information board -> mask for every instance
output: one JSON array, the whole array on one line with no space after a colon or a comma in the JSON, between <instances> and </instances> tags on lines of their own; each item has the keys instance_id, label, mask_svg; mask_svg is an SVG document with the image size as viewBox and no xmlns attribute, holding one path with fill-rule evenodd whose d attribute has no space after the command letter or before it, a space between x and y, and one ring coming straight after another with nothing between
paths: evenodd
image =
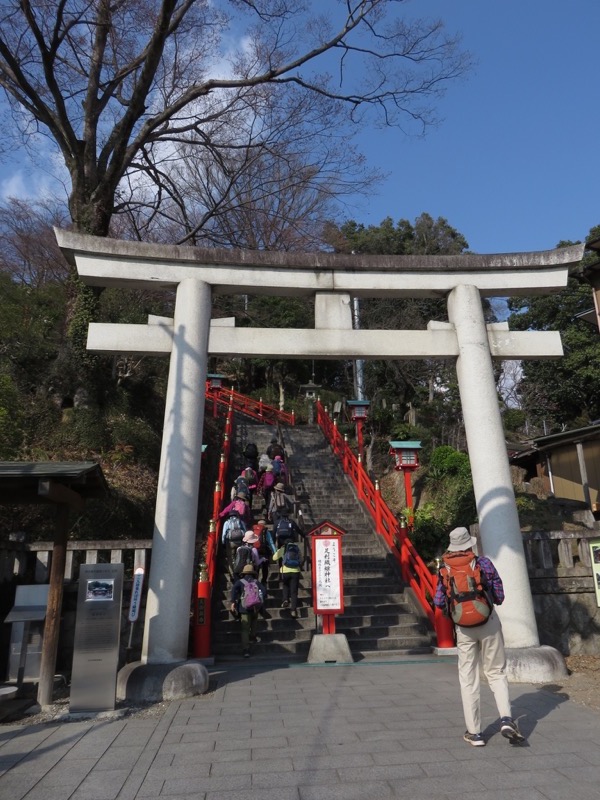
<instances>
[{"instance_id":1,"label":"information board","mask_svg":"<svg viewBox=\"0 0 600 800\"><path fill-rule=\"evenodd\" d=\"M116 697L116 678L118 665L123 583L123 564L94 564L80 566L72 676L71 681L70 712L106 711L115 709Z\"/></svg>"},{"instance_id":2,"label":"information board","mask_svg":"<svg viewBox=\"0 0 600 800\"><path fill-rule=\"evenodd\" d=\"M592 575L596 597L597 604L600 608L600 538L589 540L589 542L591 561Z\"/></svg>"},{"instance_id":3,"label":"information board","mask_svg":"<svg viewBox=\"0 0 600 800\"><path fill-rule=\"evenodd\" d=\"M342 579L341 550L341 541L340 537L330 538L315 536L314 545L313 577L314 585L314 609L316 614L343 613L344 607Z\"/></svg>"}]
</instances>

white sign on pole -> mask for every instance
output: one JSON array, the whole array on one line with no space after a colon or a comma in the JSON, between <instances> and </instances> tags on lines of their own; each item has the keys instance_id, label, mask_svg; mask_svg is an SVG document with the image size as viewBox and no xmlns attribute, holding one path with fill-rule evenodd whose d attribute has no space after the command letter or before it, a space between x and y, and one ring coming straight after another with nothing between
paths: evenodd
<instances>
[{"instance_id":1,"label":"white sign on pole","mask_svg":"<svg viewBox=\"0 0 600 800\"><path fill-rule=\"evenodd\" d=\"M130 622L134 622L138 619L144 576L144 569L140 567L135 570L132 588L130 605L128 619Z\"/></svg>"},{"instance_id":2,"label":"white sign on pole","mask_svg":"<svg viewBox=\"0 0 600 800\"><path fill-rule=\"evenodd\" d=\"M313 566L316 597L315 607L316 613L329 612L343 612L343 604L341 576L340 547L341 543L339 538L325 538L315 537L314 562Z\"/></svg>"}]
</instances>

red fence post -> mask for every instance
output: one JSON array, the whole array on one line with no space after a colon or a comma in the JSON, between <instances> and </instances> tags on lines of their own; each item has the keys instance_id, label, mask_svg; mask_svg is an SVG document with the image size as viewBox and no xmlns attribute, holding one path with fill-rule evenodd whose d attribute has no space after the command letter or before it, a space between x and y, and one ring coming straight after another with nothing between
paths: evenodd
<instances>
[{"instance_id":1,"label":"red fence post","mask_svg":"<svg viewBox=\"0 0 600 800\"><path fill-rule=\"evenodd\" d=\"M216 481L213 494L213 519L217 520L219 518L219 514L221 510L221 497L222 485L220 481Z\"/></svg>"},{"instance_id":2,"label":"red fence post","mask_svg":"<svg viewBox=\"0 0 600 800\"><path fill-rule=\"evenodd\" d=\"M225 484L226 473L227 467L227 462L226 455L223 451L220 456L220 460L219 467L218 476L217 480L223 485Z\"/></svg>"},{"instance_id":3,"label":"red fence post","mask_svg":"<svg viewBox=\"0 0 600 800\"><path fill-rule=\"evenodd\" d=\"M382 519L381 496L380 485L378 479L375 482L375 517L376 529L377 533L382 533Z\"/></svg>"},{"instance_id":4,"label":"red fence post","mask_svg":"<svg viewBox=\"0 0 600 800\"><path fill-rule=\"evenodd\" d=\"M358 464L357 475L357 490L360 501L363 499L363 477L362 458L359 452L357 460Z\"/></svg>"},{"instance_id":5,"label":"red fence post","mask_svg":"<svg viewBox=\"0 0 600 800\"><path fill-rule=\"evenodd\" d=\"M210 656L211 642L211 628L210 624L211 616L211 588L208 578L207 563L201 563L199 577L197 584L197 589L196 604L194 616L193 641L193 653L195 658L207 658Z\"/></svg>"},{"instance_id":6,"label":"red fence post","mask_svg":"<svg viewBox=\"0 0 600 800\"><path fill-rule=\"evenodd\" d=\"M447 649L455 647L454 632L454 627L450 618L444 615L442 609L435 607L435 627L437 642L437 647L440 649Z\"/></svg>"}]
</instances>

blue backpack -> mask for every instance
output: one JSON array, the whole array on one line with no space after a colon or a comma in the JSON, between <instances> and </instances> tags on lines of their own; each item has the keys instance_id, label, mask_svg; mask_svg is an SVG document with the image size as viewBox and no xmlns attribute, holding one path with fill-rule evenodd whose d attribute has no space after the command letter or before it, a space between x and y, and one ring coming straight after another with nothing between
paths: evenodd
<instances>
[{"instance_id":1,"label":"blue backpack","mask_svg":"<svg viewBox=\"0 0 600 800\"><path fill-rule=\"evenodd\" d=\"M294 569L301 568L302 562L301 554L299 545L293 542L288 542L285 547L282 562L283 566Z\"/></svg>"},{"instance_id":2,"label":"blue backpack","mask_svg":"<svg viewBox=\"0 0 600 800\"><path fill-rule=\"evenodd\" d=\"M281 546L283 543L296 538L293 526L289 518L284 516L279 519L274 532L276 541L278 546Z\"/></svg>"}]
</instances>

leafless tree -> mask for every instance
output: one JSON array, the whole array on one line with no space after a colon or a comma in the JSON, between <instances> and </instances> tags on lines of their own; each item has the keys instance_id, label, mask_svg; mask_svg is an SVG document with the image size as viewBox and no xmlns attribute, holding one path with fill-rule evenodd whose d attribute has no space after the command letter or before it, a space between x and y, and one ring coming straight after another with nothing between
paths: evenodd
<instances>
[{"instance_id":1,"label":"leafless tree","mask_svg":"<svg viewBox=\"0 0 600 800\"><path fill-rule=\"evenodd\" d=\"M463 74L469 66L469 56L460 51L457 38L445 34L442 24L401 15L401 3L393 0L355 0L328 5L328 12L317 11L318 2L281 0L47 0L0 0L0 81L14 113L5 130L13 128L25 142L34 143L39 135L50 137L59 149L70 176L69 207L75 229L106 236L115 207L115 198L125 175L135 184L133 173L151 157L158 142L181 146L205 142L212 158L219 157L219 126L228 126L269 85L282 99L290 88L343 104L355 122L377 110L383 124L422 128L433 119L432 105L449 81ZM187 230L191 233L198 223L191 220ZM229 156L231 138L223 158Z\"/></svg>"},{"instance_id":2,"label":"leafless tree","mask_svg":"<svg viewBox=\"0 0 600 800\"><path fill-rule=\"evenodd\" d=\"M12 199L0 208L0 271L10 276L14 282L35 289L49 283L64 283L69 275L69 267L59 248L52 230L52 225L63 226L68 223L68 213L66 208L55 202L43 201L33 203Z\"/></svg>"},{"instance_id":3,"label":"leafless tree","mask_svg":"<svg viewBox=\"0 0 600 800\"><path fill-rule=\"evenodd\" d=\"M345 196L372 191L380 175L365 166L365 160L352 145L351 132L345 131L341 103L291 88L282 96L270 85L253 94L252 102L232 116L227 125L220 120L211 127L210 134L183 142L160 142L147 149L120 185L115 210L126 214L140 239L167 238L181 242L261 249L313 249L323 244L323 220L332 217Z\"/></svg>"}]
</instances>

